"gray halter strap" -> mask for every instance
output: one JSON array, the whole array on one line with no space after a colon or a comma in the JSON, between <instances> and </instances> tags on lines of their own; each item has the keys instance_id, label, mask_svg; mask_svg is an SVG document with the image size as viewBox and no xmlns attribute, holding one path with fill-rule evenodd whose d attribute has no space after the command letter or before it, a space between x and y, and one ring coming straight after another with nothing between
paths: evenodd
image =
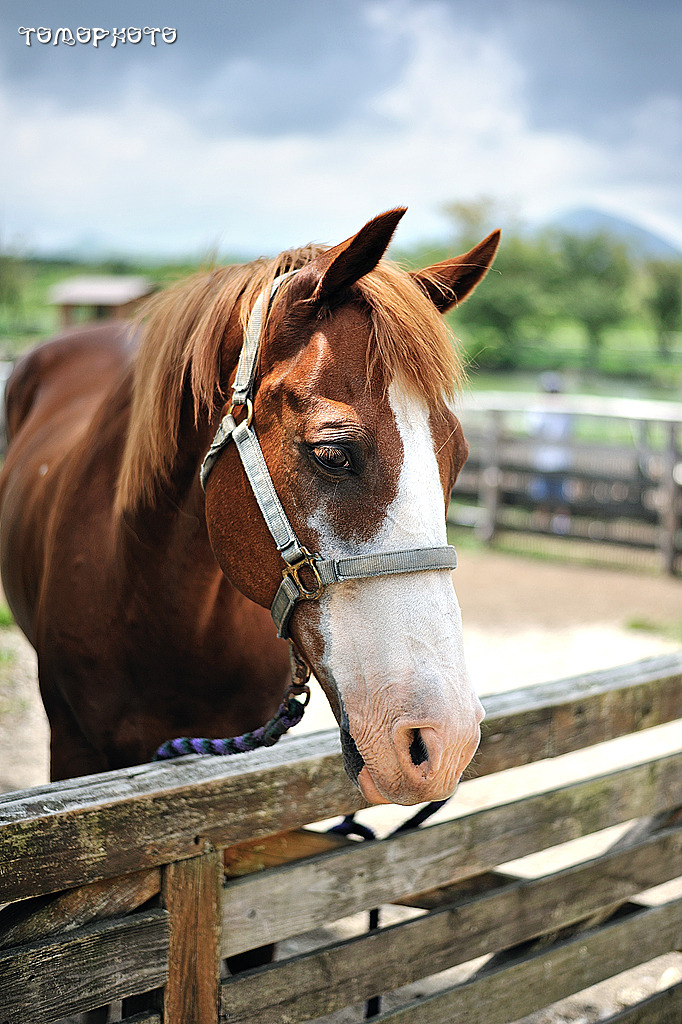
<instances>
[{"instance_id":1,"label":"gray halter strap","mask_svg":"<svg viewBox=\"0 0 682 1024\"><path fill-rule=\"evenodd\" d=\"M301 600L318 600L325 587L331 584L395 574L456 568L457 556L453 546L419 548L337 558L325 558L309 551L300 543L279 500L252 423L252 396L262 325L273 297L280 284L294 272L290 272L275 279L268 295L263 291L256 301L249 319L235 379L231 404L201 465L200 478L204 491L210 473L221 452L233 440L266 524L286 564L282 571L282 580L271 606L271 613L280 637L288 638L288 623L296 603ZM237 423L232 412L239 405L247 408L247 417Z\"/></svg>"}]
</instances>

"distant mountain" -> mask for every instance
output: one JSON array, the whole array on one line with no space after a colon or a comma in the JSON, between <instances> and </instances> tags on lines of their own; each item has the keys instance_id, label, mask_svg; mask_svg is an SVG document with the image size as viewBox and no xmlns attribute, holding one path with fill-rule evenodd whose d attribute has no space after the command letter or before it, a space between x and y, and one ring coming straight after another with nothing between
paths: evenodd
<instances>
[{"instance_id":1,"label":"distant mountain","mask_svg":"<svg viewBox=\"0 0 682 1024\"><path fill-rule=\"evenodd\" d=\"M582 236L600 233L607 233L626 244L633 256L640 258L667 259L681 258L682 251L658 235L635 223L594 209L584 208L568 211L551 221L548 226Z\"/></svg>"}]
</instances>

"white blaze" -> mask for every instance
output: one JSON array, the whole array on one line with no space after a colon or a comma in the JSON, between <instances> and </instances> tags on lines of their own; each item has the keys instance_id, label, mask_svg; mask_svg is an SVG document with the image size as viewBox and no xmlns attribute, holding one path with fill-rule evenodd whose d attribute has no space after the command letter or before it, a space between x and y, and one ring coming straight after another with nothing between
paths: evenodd
<instances>
[{"instance_id":1,"label":"white blaze","mask_svg":"<svg viewBox=\"0 0 682 1024\"><path fill-rule=\"evenodd\" d=\"M449 571L426 571L346 583L328 588L321 602L321 630L325 645L323 665L335 684L348 715L351 735L371 772L398 776L398 764L390 765L386 747L396 725L407 722L419 728L440 728L450 749L471 742L471 720L479 706L470 685L464 662L461 615ZM403 460L397 491L378 533L369 541L352 546L334 536L327 523L315 522L325 557L445 545L447 541L443 494L426 404L407 395L393 383L388 395L403 447ZM467 722L466 739L457 731L462 721Z\"/></svg>"}]
</instances>

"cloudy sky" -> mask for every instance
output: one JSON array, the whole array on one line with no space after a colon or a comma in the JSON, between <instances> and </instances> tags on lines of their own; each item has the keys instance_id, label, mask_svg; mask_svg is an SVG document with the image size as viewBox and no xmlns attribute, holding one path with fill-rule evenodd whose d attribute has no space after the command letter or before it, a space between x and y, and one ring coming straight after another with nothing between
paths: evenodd
<instances>
[{"instance_id":1,"label":"cloudy sky","mask_svg":"<svg viewBox=\"0 0 682 1024\"><path fill-rule=\"evenodd\" d=\"M491 196L528 221L541 221L573 207L594 207L633 220L682 247L682 6L678 0L410 0L196 0L193 4L162 0L3 0L0 16L0 242L35 251L98 248L119 253L203 254L216 249L253 256L312 240L334 242L350 234L375 213L400 203L410 207L399 233L403 244L446 237L449 226L441 210L445 203ZM44 45L18 29L51 28L172 27L178 41L116 45Z\"/></svg>"}]
</instances>

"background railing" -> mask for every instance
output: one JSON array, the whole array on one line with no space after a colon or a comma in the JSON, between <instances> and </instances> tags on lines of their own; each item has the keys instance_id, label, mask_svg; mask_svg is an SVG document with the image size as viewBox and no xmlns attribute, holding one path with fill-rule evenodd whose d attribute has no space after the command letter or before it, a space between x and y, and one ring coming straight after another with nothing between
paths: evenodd
<instances>
[{"instance_id":1,"label":"background railing","mask_svg":"<svg viewBox=\"0 0 682 1024\"><path fill-rule=\"evenodd\" d=\"M452 525L473 526L484 540L491 541L502 531L530 533L659 551L664 569L671 573L679 570L682 547L682 404L560 395L542 396L489 392L476 394L464 402L460 418L472 452L454 489L449 518Z\"/></svg>"}]
</instances>

